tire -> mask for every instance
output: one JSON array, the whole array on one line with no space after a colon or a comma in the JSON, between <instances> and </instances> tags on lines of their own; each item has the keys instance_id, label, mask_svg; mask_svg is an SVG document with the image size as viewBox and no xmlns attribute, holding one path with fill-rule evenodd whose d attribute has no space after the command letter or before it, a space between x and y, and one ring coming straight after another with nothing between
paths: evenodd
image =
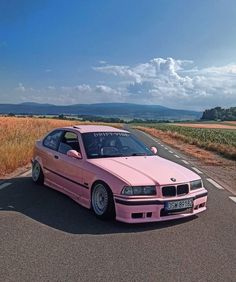
<instances>
[{"instance_id":1,"label":"tire","mask_svg":"<svg viewBox=\"0 0 236 282\"><path fill-rule=\"evenodd\" d=\"M102 182L98 182L93 186L91 198L92 196L92 208L96 216L100 219L110 219L114 218L115 214L115 209L113 196L112 192L108 186L104 183Z\"/></svg>"},{"instance_id":2,"label":"tire","mask_svg":"<svg viewBox=\"0 0 236 282\"><path fill-rule=\"evenodd\" d=\"M38 161L34 161L33 165L32 166L32 179L34 183L41 185L44 183L44 175L41 167Z\"/></svg>"}]
</instances>

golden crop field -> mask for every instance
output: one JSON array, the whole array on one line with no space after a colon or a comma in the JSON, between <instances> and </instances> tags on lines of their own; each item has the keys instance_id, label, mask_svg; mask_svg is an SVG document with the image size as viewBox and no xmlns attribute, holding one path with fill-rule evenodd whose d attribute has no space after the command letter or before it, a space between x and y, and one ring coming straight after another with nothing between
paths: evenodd
<instances>
[{"instance_id":1,"label":"golden crop field","mask_svg":"<svg viewBox=\"0 0 236 282\"><path fill-rule=\"evenodd\" d=\"M92 124L89 122L83 122L64 120L48 119L32 118L4 117L0 117L0 176L3 176L14 171L16 169L23 166L28 164L31 159L34 145L35 141L43 136L49 131L53 129L58 127L82 124ZM118 127L120 126L117 124L108 124Z\"/></svg>"}]
</instances>

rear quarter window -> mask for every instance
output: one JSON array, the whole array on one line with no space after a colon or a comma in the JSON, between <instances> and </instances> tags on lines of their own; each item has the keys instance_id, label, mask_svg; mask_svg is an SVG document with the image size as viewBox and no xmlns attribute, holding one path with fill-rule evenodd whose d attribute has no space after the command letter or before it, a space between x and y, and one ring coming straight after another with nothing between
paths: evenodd
<instances>
[{"instance_id":1,"label":"rear quarter window","mask_svg":"<svg viewBox=\"0 0 236 282\"><path fill-rule=\"evenodd\" d=\"M43 143L44 146L53 150L57 150L58 146L62 133L62 131L57 130L52 132L44 138Z\"/></svg>"}]
</instances>

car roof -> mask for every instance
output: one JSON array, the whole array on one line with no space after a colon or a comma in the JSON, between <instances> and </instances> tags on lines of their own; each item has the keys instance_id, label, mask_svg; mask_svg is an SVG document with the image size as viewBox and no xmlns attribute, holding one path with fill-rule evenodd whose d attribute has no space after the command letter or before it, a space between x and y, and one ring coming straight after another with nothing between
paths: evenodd
<instances>
[{"instance_id":1,"label":"car roof","mask_svg":"<svg viewBox=\"0 0 236 282\"><path fill-rule=\"evenodd\" d=\"M81 133L98 132L122 132L129 133L128 131L121 129L115 128L115 127L99 125L74 125L76 126L65 127L62 129L71 129L79 131Z\"/></svg>"}]
</instances>

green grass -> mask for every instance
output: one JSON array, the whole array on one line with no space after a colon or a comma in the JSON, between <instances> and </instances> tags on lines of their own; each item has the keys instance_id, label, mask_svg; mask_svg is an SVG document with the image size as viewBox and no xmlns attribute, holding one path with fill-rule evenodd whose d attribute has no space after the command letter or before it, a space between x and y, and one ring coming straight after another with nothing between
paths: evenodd
<instances>
[{"instance_id":1,"label":"green grass","mask_svg":"<svg viewBox=\"0 0 236 282\"><path fill-rule=\"evenodd\" d=\"M236 146L236 130L222 129L215 129L195 128L178 126L163 124L156 125L151 127L164 131L168 131L175 132L188 137L191 139L206 143L215 143ZM151 126L145 125L149 127Z\"/></svg>"},{"instance_id":2,"label":"green grass","mask_svg":"<svg viewBox=\"0 0 236 282\"><path fill-rule=\"evenodd\" d=\"M236 159L236 130L226 129L213 129L199 128L185 127L167 124L150 124L142 124L141 126L149 128L154 128L161 131L166 132L174 138L181 139L185 142L191 144L199 146L199 147L220 153L220 154L233 159Z\"/></svg>"}]
</instances>

